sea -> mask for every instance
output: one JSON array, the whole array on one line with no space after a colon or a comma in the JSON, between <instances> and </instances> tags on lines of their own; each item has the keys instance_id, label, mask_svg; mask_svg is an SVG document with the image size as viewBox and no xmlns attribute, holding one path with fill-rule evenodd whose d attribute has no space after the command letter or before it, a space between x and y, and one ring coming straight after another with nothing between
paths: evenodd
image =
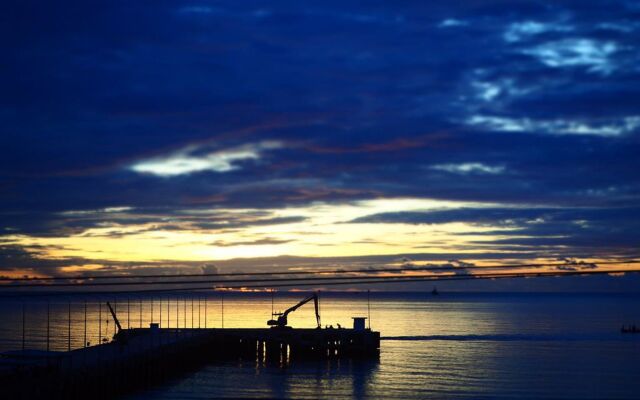
<instances>
[{"instance_id":1,"label":"sea","mask_svg":"<svg viewBox=\"0 0 640 400\"><path fill-rule=\"evenodd\" d=\"M640 294L602 293L466 293L450 292L398 293L362 292L321 292L320 297L321 326L351 328L353 317L367 317L367 325L382 335L380 355L371 359L307 361L293 360L276 365L250 360L215 361L156 386L128 395L127 399L282 398L338 399L347 398L450 399L502 398L569 399L640 399L640 334L622 334L621 326L636 324L640 329ZM109 300L123 327L147 326L152 322L160 323L162 327L265 327L273 312L281 312L305 298L307 292L187 293L156 296L64 296L0 299L0 351L23 348L61 351L110 340L116 328L106 304ZM315 327L314 306L310 302L289 315L289 324L294 327Z\"/></svg>"}]
</instances>

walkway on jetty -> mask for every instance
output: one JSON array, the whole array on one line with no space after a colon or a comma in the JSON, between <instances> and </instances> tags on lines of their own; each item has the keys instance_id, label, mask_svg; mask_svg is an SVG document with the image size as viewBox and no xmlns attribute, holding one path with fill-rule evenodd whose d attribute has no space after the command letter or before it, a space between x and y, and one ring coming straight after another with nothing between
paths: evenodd
<instances>
[{"instance_id":1,"label":"walkway on jetty","mask_svg":"<svg viewBox=\"0 0 640 400\"><path fill-rule=\"evenodd\" d=\"M18 399L47 398L78 398L89 396L96 398L109 398L137 387L146 386L188 370L193 370L208 362L225 359L245 359L267 364L286 365L290 360L312 358L379 357L380 334L367 329L296 329L292 328L236 329L160 329L153 323L149 328L122 329L114 338L112 342L66 352L52 352L24 350L3 353L0 359L0 383L7 398Z\"/></svg>"}]
</instances>

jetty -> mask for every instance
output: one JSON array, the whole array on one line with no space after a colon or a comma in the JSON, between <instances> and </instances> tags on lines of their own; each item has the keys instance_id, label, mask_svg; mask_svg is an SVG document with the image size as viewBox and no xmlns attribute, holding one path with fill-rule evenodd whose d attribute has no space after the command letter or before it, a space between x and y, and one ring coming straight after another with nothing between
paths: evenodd
<instances>
[{"instance_id":1,"label":"jetty","mask_svg":"<svg viewBox=\"0 0 640 400\"><path fill-rule=\"evenodd\" d=\"M2 353L0 357L0 383L4 398L19 399L35 399L112 398L139 388L152 386L189 371L194 371L208 363L227 360L245 360L259 364L285 367L295 360L318 360L352 358L378 358L380 345L380 333L365 327L366 317L354 317L352 328L321 328L316 298L314 294L282 313L273 314L267 328L160 328L157 323L151 323L148 328L122 329L114 310L108 305L118 329L111 342L63 352L24 349ZM315 299L318 325L314 328L299 329L287 326L287 316L305 303Z\"/></svg>"}]
</instances>

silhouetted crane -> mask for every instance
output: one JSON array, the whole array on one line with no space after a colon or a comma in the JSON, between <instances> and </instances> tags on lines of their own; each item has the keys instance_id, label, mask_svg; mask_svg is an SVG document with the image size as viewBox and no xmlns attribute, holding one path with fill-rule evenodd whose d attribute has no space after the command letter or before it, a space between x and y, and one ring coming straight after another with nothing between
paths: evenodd
<instances>
[{"instance_id":1,"label":"silhouetted crane","mask_svg":"<svg viewBox=\"0 0 640 400\"><path fill-rule=\"evenodd\" d=\"M320 328L321 327L320 320L318 300L318 296L315 292L314 294L306 298L287 310L282 313L275 313L271 316L278 316L277 320L272 319L267 321L267 325L274 327L281 328L287 328L287 318L288 314L296 310L303 305L312 300L314 300L316 320L317 320L317 327Z\"/></svg>"},{"instance_id":2,"label":"silhouetted crane","mask_svg":"<svg viewBox=\"0 0 640 400\"><path fill-rule=\"evenodd\" d=\"M117 327L117 331L118 333L123 330L122 329L121 325L110 303L108 302L106 303L111 314Z\"/></svg>"}]
</instances>

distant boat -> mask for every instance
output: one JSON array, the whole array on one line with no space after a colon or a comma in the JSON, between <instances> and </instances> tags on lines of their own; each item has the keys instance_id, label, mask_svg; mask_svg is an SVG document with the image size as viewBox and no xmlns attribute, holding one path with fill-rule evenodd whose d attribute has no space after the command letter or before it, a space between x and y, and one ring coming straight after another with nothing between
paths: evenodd
<instances>
[{"instance_id":1,"label":"distant boat","mask_svg":"<svg viewBox=\"0 0 640 400\"><path fill-rule=\"evenodd\" d=\"M640 333L640 329L636 327L635 323L634 325L628 326L622 326L621 331L621 333Z\"/></svg>"},{"instance_id":2,"label":"distant boat","mask_svg":"<svg viewBox=\"0 0 640 400\"><path fill-rule=\"evenodd\" d=\"M431 293L431 294L435 296L438 295L439 295L439 293L436 287L434 287Z\"/></svg>"}]
</instances>

